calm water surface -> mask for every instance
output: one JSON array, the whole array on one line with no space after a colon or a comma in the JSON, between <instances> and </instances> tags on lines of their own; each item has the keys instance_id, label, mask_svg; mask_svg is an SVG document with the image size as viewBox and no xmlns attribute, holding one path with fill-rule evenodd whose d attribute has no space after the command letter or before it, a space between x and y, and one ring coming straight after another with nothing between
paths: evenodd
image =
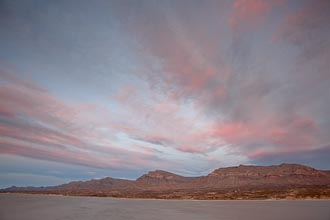
<instances>
[{"instance_id":1,"label":"calm water surface","mask_svg":"<svg viewBox=\"0 0 330 220\"><path fill-rule=\"evenodd\" d=\"M8 194L0 194L0 220L29 220L48 219L52 220L73 219L77 219L81 220L88 219L135 220L169 220L167 219L180 220L254 220L258 219L265 220L330 220L330 200L280 201L198 201L156 200L126 199L103 198L83 197L73 197L38 195Z\"/></svg>"}]
</instances>

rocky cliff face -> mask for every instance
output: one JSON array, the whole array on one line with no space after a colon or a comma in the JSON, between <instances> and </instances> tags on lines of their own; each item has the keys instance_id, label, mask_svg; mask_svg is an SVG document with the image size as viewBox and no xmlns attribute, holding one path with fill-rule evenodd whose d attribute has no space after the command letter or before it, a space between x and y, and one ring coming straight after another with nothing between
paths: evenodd
<instances>
[{"instance_id":1,"label":"rocky cliff face","mask_svg":"<svg viewBox=\"0 0 330 220\"><path fill-rule=\"evenodd\" d=\"M241 165L237 167L219 168L212 172L207 176L226 177L231 176L254 177L258 177L279 176L277 177L294 175L311 176L325 176L326 174L322 171L317 170L313 168L297 164L283 164L276 166L251 166Z\"/></svg>"},{"instance_id":2,"label":"rocky cliff face","mask_svg":"<svg viewBox=\"0 0 330 220\"><path fill-rule=\"evenodd\" d=\"M328 173L324 171L317 170L313 168L297 164L283 164L276 166L249 166L241 165L237 167L220 168L214 171L207 176L200 179L200 181L204 183L204 187L219 188L251 187L283 187L300 186L323 185L328 185L330 182L330 177Z\"/></svg>"}]
</instances>

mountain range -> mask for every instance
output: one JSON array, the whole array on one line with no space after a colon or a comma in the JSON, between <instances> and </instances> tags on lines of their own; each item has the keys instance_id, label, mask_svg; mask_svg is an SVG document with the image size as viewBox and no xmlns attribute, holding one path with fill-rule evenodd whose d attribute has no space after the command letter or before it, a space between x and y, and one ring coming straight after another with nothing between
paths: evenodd
<instances>
[{"instance_id":1,"label":"mountain range","mask_svg":"<svg viewBox=\"0 0 330 220\"><path fill-rule=\"evenodd\" d=\"M241 165L234 167L220 168L215 170L206 176L194 177L186 177L165 171L161 170L151 171L135 180L118 179L109 177L101 179L94 179L87 181L76 181L61 185L48 187L15 187L15 186L0 190L3 193L26 193L49 194L71 195L86 196L104 196L130 198L147 198L170 199L290 199L321 198L326 199L330 198L330 171L324 171L315 169L307 166L296 164L280 164L282 165L264 166Z\"/></svg>"}]
</instances>

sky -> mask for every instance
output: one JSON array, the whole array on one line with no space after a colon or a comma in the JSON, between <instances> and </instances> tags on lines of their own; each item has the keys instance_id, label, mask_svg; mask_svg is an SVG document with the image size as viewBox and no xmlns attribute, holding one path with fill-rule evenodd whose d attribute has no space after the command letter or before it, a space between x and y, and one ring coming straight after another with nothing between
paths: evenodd
<instances>
[{"instance_id":1,"label":"sky","mask_svg":"<svg viewBox=\"0 0 330 220\"><path fill-rule=\"evenodd\" d=\"M97 0L93 1L77 0L0 0L0 187L55 185L75 180L85 180L110 176L118 178L134 179L151 170L161 169L187 176L205 175L217 168L242 164L267 165L286 163L298 163L321 169L330 170L330 1L324 0L161 0Z\"/></svg>"}]
</instances>

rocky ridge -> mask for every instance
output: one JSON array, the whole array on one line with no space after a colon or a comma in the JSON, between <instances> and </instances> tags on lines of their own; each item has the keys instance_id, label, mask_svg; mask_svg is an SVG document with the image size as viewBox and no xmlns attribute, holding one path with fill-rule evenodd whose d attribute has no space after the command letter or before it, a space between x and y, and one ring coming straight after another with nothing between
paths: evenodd
<instances>
[{"instance_id":1,"label":"rocky ridge","mask_svg":"<svg viewBox=\"0 0 330 220\"><path fill-rule=\"evenodd\" d=\"M109 177L101 179L85 181L78 181L52 187L12 187L0 190L2 192L46 193L70 195L108 196L138 198L193 199L233 199L274 198L330 198L330 172L315 169L311 167L295 164L280 164L282 165L264 166L241 165L234 167L220 168L215 170L206 176L194 177L186 177L165 171L161 170L151 171L135 180L116 179Z\"/></svg>"}]
</instances>

